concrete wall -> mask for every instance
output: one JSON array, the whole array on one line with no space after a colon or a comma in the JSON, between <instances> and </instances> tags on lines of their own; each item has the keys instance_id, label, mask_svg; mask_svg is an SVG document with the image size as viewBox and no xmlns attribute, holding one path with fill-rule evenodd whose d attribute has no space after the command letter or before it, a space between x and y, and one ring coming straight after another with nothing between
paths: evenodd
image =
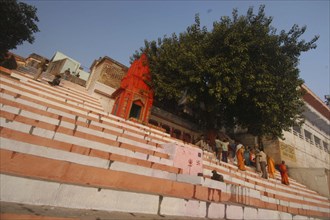
<instances>
[{"instance_id":1,"label":"concrete wall","mask_svg":"<svg viewBox=\"0 0 330 220\"><path fill-rule=\"evenodd\" d=\"M294 168L290 167L289 169L289 173L290 177L301 183L305 185L311 189L316 191L322 195L327 197L330 198L330 171L329 169L317 168Z\"/></svg>"},{"instance_id":2,"label":"concrete wall","mask_svg":"<svg viewBox=\"0 0 330 220\"><path fill-rule=\"evenodd\" d=\"M78 70L80 77L79 78L85 81L87 81L89 79L90 73L83 70Z\"/></svg>"},{"instance_id":3,"label":"concrete wall","mask_svg":"<svg viewBox=\"0 0 330 220\"><path fill-rule=\"evenodd\" d=\"M232 137L232 138L237 141L241 142L243 145L253 147L257 142L257 138L255 136L245 133L238 133L236 134Z\"/></svg>"},{"instance_id":4,"label":"concrete wall","mask_svg":"<svg viewBox=\"0 0 330 220\"><path fill-rule=\"evenodd\" d=\"M86 83L86 88L89 94L92 94L94 91L95 84L101 73L102 69L100 68L96 69L95 66L92 71L91 69L91 73Z\"/></svg>"},{"instance_id":5,"label":"concrete wall","mask_svg":"<svg viewBox=\"0 0 330 220\"><path fill-rule=\"evenodd\" d=\"M320 137L322 144L329 142L327 135L323 133L315 127L314 127L308 122L306 122L301 129L302 130L301 134L297 133L293 130L289 131L283 131L284 136L284 140L278 139L270 139L264 138L263 141L265 153L273 157L273 158L278 165L283 159L289 167L321 168L326 168L330 167L330 157L329 153L323 147L316 144L314 140L314 136ZM256 141L255 137L249 134L235 134L234 140L235 139L241 142L245 145L249 146L253 146ZM306 139L303 130L306 130L312 134L312 140Z\"/></svg>"},{"instance_id":6,"label":"concrete wall","mask_svg":"<svg viewBox=\"0 0 330 220\"><path fill-rule=\"evenodd\" d=\"M285 138L284 143L291 145L295 148L295 155L297 162L294 166L295 167L318 168L328 168L330 165L330 156L328 152L322 147L316 144L315 145L314 136L320 137L322 141L327 143L329 142L328 136L316 128L312 126L309 122L305 122L305 123L301 128L301 133L297 133L296 131L287 131L283 133ZM312 134L312 140L306 138L304 132L306 130Z\"/></svg>"},{"instance_id":7,"label":"concrete wall","mask_svg":"<svg viewBox=\"0 0 330 220\"><path fill-rule=\"evenodd\" d=\"M64 54L58 51L57 51L54 55L52 59L52 61L55 61L65 59L69 59L76 63L78 63L80 66L80 63L79 62Z\"/></svg>"},{"instance_id":8,"label":"concrete wall","mask_svg":"<svg viewBox=\"0 0 330 220\"><path fill-rule=\"evenodd\" d=\"M105 112L110 113L111 113L114 103L114 100L110 98L108 97L110 96L102 95L104 94L94 92L92 95L94 97L98 98Z\"/></svg>"}]
</instances>

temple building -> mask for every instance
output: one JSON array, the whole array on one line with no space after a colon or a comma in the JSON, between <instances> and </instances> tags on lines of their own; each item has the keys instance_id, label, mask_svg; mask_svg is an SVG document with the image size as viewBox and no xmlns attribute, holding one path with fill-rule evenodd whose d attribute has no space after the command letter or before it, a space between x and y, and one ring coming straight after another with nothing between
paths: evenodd
<instances>
[{"instance_id":1,"label":"temple building","mask_svg":"<svg viewBox=\"0 0 330 220\"><path fill-rule=\"evenodd\" d=\"M133 118L144 123L148 123L151 109L153 102L153 92L148 82L151 82L151 78L149 68L147 64L147 57L143 54L140 59L133 62L127 73L122 80L119 88L112 94L111 98L115 99L114 108L113 106L112 114L116 115L125 119Z\"/></svg>"}]
</instances>

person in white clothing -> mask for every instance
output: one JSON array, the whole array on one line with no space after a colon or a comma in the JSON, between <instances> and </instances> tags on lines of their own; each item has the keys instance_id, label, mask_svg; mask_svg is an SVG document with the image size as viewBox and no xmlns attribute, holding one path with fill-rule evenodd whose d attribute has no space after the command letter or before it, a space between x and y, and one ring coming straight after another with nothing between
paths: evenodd
<instances>
[{"instance_id":1,"label":"person in white clothing","mask_svg":"<svg viewBox=\"0 0 330 220\"><path fill-rule=\"evenodd\" d=\"M255 156L258 157L259 157L259 161L262 173L262 178L267 179L268 179L268 176L266 168L267 162L267 155L265 154L263 150L262 150Z\"/></svg>"}]
</instances>

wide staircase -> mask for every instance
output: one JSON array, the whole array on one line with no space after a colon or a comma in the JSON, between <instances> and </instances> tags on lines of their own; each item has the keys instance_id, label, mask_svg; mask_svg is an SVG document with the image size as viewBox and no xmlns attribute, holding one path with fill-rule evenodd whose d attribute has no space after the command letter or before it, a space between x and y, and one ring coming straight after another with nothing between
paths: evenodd
<instances>
[{"instance_id":1,"label":"wide staircase","mask_svg":"<svg viewBox=\"0 0 330 220\"><path fill-rule=\"evenodd\" d=\"M279 219L287 220L306 219L329 219L330 215L329 199L320 195L291 179L289 186L281 184L279 174L273 179L262 179L251 167L246 171L241 171L234 165L217 161L212 153L202 151L195 146L177 140L160 130L117 117L104 112L98 99L90 95L81 87L69 82L63 81L60 86L52 87L43 78L40 82L32 80L32 75L16 71L10 71L0 67L1 112L0 141L0 178L1 190L0 194L1 210L0 219L91 219L95 220L110 219ZM224 182L215 181L210 178L212 169L224 175Z\"/></svg>"}]
</instances>

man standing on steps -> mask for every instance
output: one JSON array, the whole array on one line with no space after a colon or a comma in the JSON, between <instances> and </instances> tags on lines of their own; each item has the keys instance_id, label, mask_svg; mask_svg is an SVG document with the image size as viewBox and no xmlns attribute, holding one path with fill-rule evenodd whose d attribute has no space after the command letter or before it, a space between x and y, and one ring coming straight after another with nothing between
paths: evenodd
<instances>
[{"instance_id":1,"label":"man standing on steps","mask_svg":"<svg viewBox=\"0 0 330 220\"><path fill-rule=\"evenodd\" d=\"M229 140L228 142L227 138L225 138L221 141L220 141L222 149L222 161L228 163L228 152Z\"/></svg>"},{"instance_id":2,"label":"man standing on steps","mask_svg":"<svg viewBox=\"0 0 330 220\"><path fill-rule=\"evenodd\" d=\"M261 151L255 156L259 157L259 161L262 173L262 178L267 179L268 179L268 176L266 168L267 162L267 156L264 152L262 148Z\"/></svg>"},{"instance_id":3,"label":"man standing on steps","mask_svg":"<svg viewBox=\"0 0 330 220\"><path fill-rule=\"evenodd\" d=\"M259 173L261 172L260 161L260 157L256 156L260 153L259 147L257 144L255 147L256 157L255 158L256 172Z\"/></svg>"},{"instance_id":4,"label":"man standing on steps","mask_svg":"<svg viewBox=\"0 0 330 220\"><path fill-rule=\"evenodd\" d=\"M217 135L215 141L215 147L216 157L220 162L221 160L222 151L222 147L221 143L222 143L219 138L219 135Z\"/></svg>"}]
</instances>

